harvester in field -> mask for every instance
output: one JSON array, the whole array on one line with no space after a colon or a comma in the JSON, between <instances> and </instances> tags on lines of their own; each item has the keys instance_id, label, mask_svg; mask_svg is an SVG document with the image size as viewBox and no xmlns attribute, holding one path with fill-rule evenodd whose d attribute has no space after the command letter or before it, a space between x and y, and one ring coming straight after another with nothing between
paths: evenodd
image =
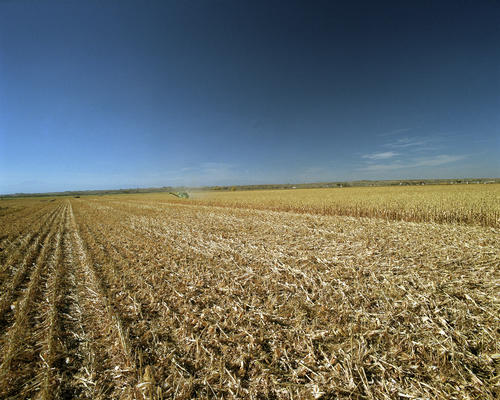
<instances>
[{"instance_id":1,"label":"harvester in field","mask_svg":"<svg viewBox=\"0 0 500 400\"><path fill-rule=\"evenodd\" d=\"M189 198L189 194L186 192L180 191L182 192L168 192L171 194L179 198L181 198L185 199Z\"/></svg>"}]
</instances>

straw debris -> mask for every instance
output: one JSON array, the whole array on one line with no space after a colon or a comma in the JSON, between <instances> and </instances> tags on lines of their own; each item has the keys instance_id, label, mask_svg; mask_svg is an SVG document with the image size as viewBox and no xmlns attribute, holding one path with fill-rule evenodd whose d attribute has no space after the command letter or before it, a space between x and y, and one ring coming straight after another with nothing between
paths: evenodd
<instances>
[{"instance_id":1,"label":"straw debris","mask_svg":"<svg viewBox=\"0 0 500 400\"><path fill-rule=\"evenodd\" d=\"M17 213L0 215L0 325L0 398L175 399L207 398L342 399L494 399L500 397L500 296L500 232L493 224L469 223L467 219L450 223L416 222L354 216L323 215L305 210L269 210L265 199L260 206L218 205L197 200L161 199L158 195L73 198L41 203L33 200L13 200ZM257 204L253 197L247 204Z\"/></svg>"}]
</instances>

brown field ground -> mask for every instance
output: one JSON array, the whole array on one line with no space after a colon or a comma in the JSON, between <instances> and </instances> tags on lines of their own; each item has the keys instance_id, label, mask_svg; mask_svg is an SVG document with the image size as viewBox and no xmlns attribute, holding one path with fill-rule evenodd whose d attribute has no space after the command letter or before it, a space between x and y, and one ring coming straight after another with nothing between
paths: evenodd
<instances>
[{"instance_id":1,"label":"brown field ground","mask_svg":"<svg viewBox=\"0 0 500 400\"><path fill-rule=\"evenodd\" d=\"M500 217L499 184L473 188L374 188L231 193L196 195L194 199L181 200L165 194L45 199L15 199L0 201L0 398L168 399L213 398L284 399L494 399L500 397Z\"/></svg>"}]
</instances>

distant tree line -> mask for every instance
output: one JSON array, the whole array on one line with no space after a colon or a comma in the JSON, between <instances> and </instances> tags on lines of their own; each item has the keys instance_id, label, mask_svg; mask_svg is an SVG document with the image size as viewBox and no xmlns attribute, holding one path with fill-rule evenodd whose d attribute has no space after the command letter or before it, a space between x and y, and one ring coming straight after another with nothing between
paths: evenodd
<instances>
[{"instance_id":1,"label":"distant tree line","mask_svg":"<svg viewBox=\"0 0 500 400\"><path fill-rule=\"evenodd\" d=\"M483 184L500 183L500 178L461 178L459 179L389 180L370 180L329 182L273 184L249 185L215 186L191 187L177 187L167 186L156 188L130 188L110 190L96 190L74 191L39 193L20 193L0 195L0 198L25 197L34 197L73 196L123 194L148 193L166 192L184 198L188 197L188 192L193 191L229 191L252 190L274 190L316 188L335 188L358 187L393 186L436 185L461 184Z\"/></svg>"}]
</instances>

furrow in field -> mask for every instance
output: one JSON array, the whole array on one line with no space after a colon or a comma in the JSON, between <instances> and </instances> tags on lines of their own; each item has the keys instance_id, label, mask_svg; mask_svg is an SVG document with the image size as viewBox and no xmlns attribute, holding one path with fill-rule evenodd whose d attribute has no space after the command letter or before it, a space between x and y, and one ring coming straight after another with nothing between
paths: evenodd
<instances>
[{"instance_id":1,"label":"furrow in field","mask_svg":"<svg viewBox=\"0 0 500 400\"><path fill-rule=\"evenodd\" d=\"M129 359L134 359L127 334L125 334L128 330L125 326L124 317L120 311L122 304L114 298L123 287L124 282L128 281L128 277L124 275L118 265L112 262L107 251L105 249L104 245L95 241L94 233L85 222L79 220L79 231L82 239L86 246L86 250L88 257L93 267L93 274L95 281L107 304L108 310L116 321L123 349L127 354Z\"/></svg>"},{"instance_id":2,"label":"furrow in field","mask_svg":"<svg viewBox=\"0 0 500 400\"><path fill-rule=\"evenodd\" d=\"M157 323L162 314L157 311L150 312L158 305L153 301L157 295L149 283L150 279L145 280L136 278L143 272L149 274L139 265L135 264L131 258L127 259L129 252L114 245L108 235L112 233L101 224L93 224L80 213L78 219L83 239L90 244L92 258L102 266L101 270L107 287L107 295L115 311L123 323L121 328L128 333L126 338L130 352L130 356L135 358L136 370L135 378L138 383L136 389L147 398L162 398L163 389L161 383L154 381L152 368L162 357L157 350L166 351L158 344L158 334L163 335ZM170 359L175 355L170 350Z\"/></svg>"},{"instance_id":3,"label":"furrow in field","mask_svg":"<svg viewBox=\"0 0 500 400\"><path fill-rule=\"evenodd\" d=\"M39 219L42 216L48 214L48 209L54 208L52 204L28 203L29 204L24 204L18 209L11 210L11 207L6 207L7 209L3 215L0 215L0 247L4 248L17 239L28 227L26 223L27 222Z\"/></svg>"},{"instance_id":4,"label":"furrow in field","mask_svg":"<svg viewBox=\"0 0 500 400\"><path fill-rule=\"evenodd\" d=\"M16 235L16 239L11 241L3 247L2 251L0 254L0 271L4 271L9 268L11 268L11 264L14 258L20 254L25 248L28 245L37 237L44 226L51 223L51 219L53 220L57 214L59 207L54 207L48 210L37 219L33 219L29 218L28 220L23 222L19 234Z\"/></svg>"},{"instance_id":5,"label":"furrow in field","mask_svg":"<svg viewBox=\"0 0 500 400\"><path fill-rule=\"evenodd\" d=\"M27 237L34 234L40 227L54 212L57 208L52 204L41 207L26 207L25 212L22 216L16 215L13 216L9 215L10 219L3 218L0 222L0 224L5 231L0 247L0 265L3 265L6 257L9 256L11 251L19 246L19 244L26 240Z\"/></svg>"},{"instance_id":6,"label":"furrow in field","mask_svg":"<svg viewBox=\"0 0 500 400\"><path fill-rule=\"evenodd\" d=\"M88 297L88 289L82 272L79 256L76 251L75 234L75 225L71 206L70 205L66 225L66 230L63 242L64 262L68 269L67 274L67 289L66 296L68 303L65 304L67 312L61 319L61 330L71 336L66 337L66 358L68 365L63 372L61 367L58 372L60 377L59 388L62 398L72 398L76 397L84 399L104 398L103 394L107 390L97 386L97 376L103 368L98 364L100 360L99 348L94 340L97 336L92 334L92 316L95 311L93 302Z\"/></svg>"},{"instance_id":7,"label":"furrow in field","mask_svg":"<svg viewBox=\"0 0 500 400\"><path fill-rule=\"evenodd\" d=\"M24 252L24 257L13 273L10 279L5 279L2 283L4 291L0 299L0 326L4 323L8 313L13 310L13 303L16 298L22 291L23 287L26 283L28 275L41 251L43 252L46 246L50 243L51 233L55 224L61 213L61 209L59 206L42 227L42 230L34 235L30 246L21 250L15 254L21 256ZM15 258L13 258L11 263L15 263Z\"/></svg>"},{"instance_id":8,"label":"furrow in field","mask_svg":"<svg viewBox=\"0 0 500 400\"><path fill-rule=\"evenodd\" d=\"M90 249L81 234L71 208L71 226L74 257L78 259L77 270L75 274L79 304L82 311L82 323L85 334L89 341L90 368L84 382L90 382L86 391L87 396L93 398L112 398L132 396L135 389L134 385L135 361L128 340L128 333L119 314L115 310L107 294L107 288L102 276L101 266L94 262L89 253Z\"/></svg>"},{"instance_id":9,"label":"furrow in field","mask_svg":"<svg viewBox=\"0 0 500 400\"><path fill-rule=\"evenodd\" d=\"M30 227L33 229L20 239L20 241L14 243L6 249L4 261L0 268L0 286L5 286L10 287L15 285L15 281L23 276L24 271L32 260L31 255L38 250L40 243L42 243L52 224L60 211L60 207L57 207L45 216L41 222ZM2 313L2 302L0 299L0 320ZM14 281L13 283L8 282L9 277ZM18 260L24 256L22 261ZM19 263L20 261L20 265L15 265Z\"/></svg>"},{"instance_id":10,"label":"furrow in field","mask_svg":"<svg viewBox=\"0 0 500 400\"><path fill-rule=\"evenodd\" d=\"M64 213L63 229L60 235L60 244L54 257L58 260L50 265L48 285L48 299L45 323L45 337L40 355L41 361L37 368L40 372L39 377L39 382L36 386L41 388L37 396L43 400L65 398L81 398L84 385L75 378L82 367L82 360L85 355L82 351L82 343L86 341L81 322L81 315L76 294L76 286L74 274L74 266L71 251L70 223L69 206L67 206Z\"/></svg>"},{"instance_id":11,"label":"furrow in field","mask_svg":"<svg viewBox=\"0 0 500 400\"><path fill-rule=\"evenodd\" d=\"M8 214L8 216L3 216L0 220L0 263L3 258L5 250L14 245L13 241L14 242L18 241L22 235L23 230L27 228L26 224L27 220L26 216L20 216L13 214Z\"/></svg>"},{"instance_id":12,"label":"furrow in field","mask_svg":"<svg viewBox=\"0 0 500 400\"><path fill-rule=\"evenodd\" d=\"M48 275L56 263L61 239L61 231L64 210L61 210L45 239L42 247L30 276L21 300L15 304L14 322L9 328L2 340L3 359L0 368L0 397L7 397L30 398L34 392L38 391L39 380L37 376L39 372L37 368L41 354L41 349L46 323L46 303L49 296L47 287Z\"/></svg>"}]
</instances>

